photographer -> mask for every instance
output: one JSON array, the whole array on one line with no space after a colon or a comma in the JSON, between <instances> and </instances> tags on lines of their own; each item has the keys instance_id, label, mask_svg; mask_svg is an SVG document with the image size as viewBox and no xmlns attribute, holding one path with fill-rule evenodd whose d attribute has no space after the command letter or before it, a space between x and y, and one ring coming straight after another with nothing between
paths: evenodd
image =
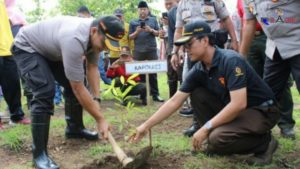
<instances>
[{"instance_id":1,"label":"photographer","mask_svg":"<svg viewBox=\"0 0 300 169\"><path fill-rule=\"evenodd\" d=\"M156 36L158 36L159 32L159 27L155 17L153 17L149 16L149 9L147 3L144 1L140 1L138 5L138 10L139 18L135 19L130 22L129 31L129 38L133 40L134 40L134 51L133 49L134 60L140 60L138 61L149 60L157 60L158 58L157 53ZM157 74L151 74L149 75L150 83L150 92L152 96L153 100L154 101L161 102L165 101L161 98L160 99L157 81ZM141 75L141 81L145 83L145 75Z\"/></svg>"}]
</instances>

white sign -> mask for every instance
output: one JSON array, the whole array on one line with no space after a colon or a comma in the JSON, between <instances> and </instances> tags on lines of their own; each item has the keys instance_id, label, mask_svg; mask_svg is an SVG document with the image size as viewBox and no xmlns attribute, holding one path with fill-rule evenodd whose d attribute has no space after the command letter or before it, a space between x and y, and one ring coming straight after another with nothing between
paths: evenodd
<instances>
[{"instance_id":1,"label":"white sign","mask_svg":"<svg viewBox=\"0 0 300 169\"><path fill-rule=\"evenodd\" d=\"M165 60L155 60L153 61L141 61L127 62L125 63L126 73L127 74L139 73L140 74L154 73L161 72L167 72L167 61Z\"/></svg>"}]
</instances>

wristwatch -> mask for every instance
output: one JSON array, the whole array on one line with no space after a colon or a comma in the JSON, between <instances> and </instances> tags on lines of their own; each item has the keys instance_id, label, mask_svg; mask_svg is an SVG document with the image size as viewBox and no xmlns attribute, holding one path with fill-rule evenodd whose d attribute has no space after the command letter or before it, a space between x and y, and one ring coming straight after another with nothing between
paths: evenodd
<instances>
[{"instance_id":1,"label":"wristwatch","mask_svg":"<svg viewBox=\"0 0 300 169\"><path fill-rule=\"evenodd\" d=\"M94 97L93 100L99 102L97 103L101 103L101 99L98 97Z\"/></svg>"},{"instance_id":2,"label":"wristwatch","mask_svg":"<svg viewBox=\"0 0 300 169\"><path fill-rule=\"evenodd\" d=\"M212 122L210 120L206 122L203 127L210 131L211 130L213 129Z\"/></svg>"}]
</instances>

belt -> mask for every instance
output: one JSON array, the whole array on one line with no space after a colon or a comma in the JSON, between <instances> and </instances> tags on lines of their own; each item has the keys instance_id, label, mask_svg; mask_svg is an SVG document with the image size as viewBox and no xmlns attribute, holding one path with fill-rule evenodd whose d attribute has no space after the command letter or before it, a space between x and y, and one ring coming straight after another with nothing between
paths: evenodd
<instances>
[{"instance_id":1,"label":"belt","mask_svg":"<svg viewBox=\"0 0 300 169\"><path fill-rule=\"evenodd\" d=\"M262 107L266 107L273 106L275 102L273 100L269 100L264 102L259 106Z\"/></svg>"}]
</instances>

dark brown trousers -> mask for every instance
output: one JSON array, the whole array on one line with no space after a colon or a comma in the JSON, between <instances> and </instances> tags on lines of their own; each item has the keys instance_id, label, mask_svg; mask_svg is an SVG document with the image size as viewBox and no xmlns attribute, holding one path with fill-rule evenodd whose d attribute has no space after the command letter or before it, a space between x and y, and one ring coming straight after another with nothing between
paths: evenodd
<instances>
[{"instance_id":1,"label":"dark brown trousers","mask_svg":"<svg viewBox=\"0 0 300 169\"><path fill-rule=\"evenodd\" d=\"M217 154L241 154L260 153L266 151L271 138L271 129L277 124L279 117L279 112L276 105L270 105L268 106L259 106L245 109L241 112L237 118L230 122L226 124L220 126L212 130L209 135L208 140L208 145L207 152ZM201 127L205 123L212 118L223 109L225 105L221 101L220 99L215 96L205 88L198 88L191 94L191 102L197 117L197 120Z\"/></svg>"}]
</instances>

